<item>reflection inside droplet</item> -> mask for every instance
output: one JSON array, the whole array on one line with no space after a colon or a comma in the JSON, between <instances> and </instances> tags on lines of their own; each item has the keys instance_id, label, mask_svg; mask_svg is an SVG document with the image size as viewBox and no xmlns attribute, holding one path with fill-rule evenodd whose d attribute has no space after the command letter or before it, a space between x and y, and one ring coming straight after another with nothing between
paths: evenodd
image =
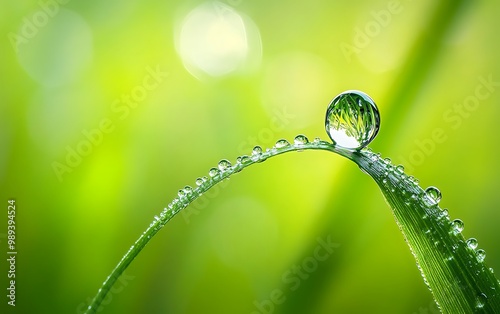
<instances>
[{"instance_id":1,"label":"reflection inside droplet","mask_svg":"<svg viewBox=\"0 0 500 314\"><path fill-rule=\"evenodd\" d=\"M334 98L328 107L325 122L327 132L332 141L338 146L351 149L360 149L366 146L374 139L378 132L380 125L380 118L378 109L374 102L369 96L362 92L358 91L347 91L340 94Z\"/></svg>"}]
</instances>

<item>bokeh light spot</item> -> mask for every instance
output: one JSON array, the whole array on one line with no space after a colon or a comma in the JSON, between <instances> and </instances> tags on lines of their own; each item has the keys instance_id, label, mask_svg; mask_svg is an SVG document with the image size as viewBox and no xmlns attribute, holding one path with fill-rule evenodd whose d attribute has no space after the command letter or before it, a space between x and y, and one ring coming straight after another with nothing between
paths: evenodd
<instances>
[{"instance_id":1,"label":"bokeh light spot","mask_svg":"<svg viewBox=\"0 0 500 314\"><path fill-rule=\"evenodd\" d=\"M176 47L185 67L193 76L200 78L206 75L213 77L220 77L230 73L248 70L260 63L261 53L261 45L259 31L251 19L239 13L228 5L216 1L203 3L189 12L176 29Z\"/></svg>"}]
</instances>

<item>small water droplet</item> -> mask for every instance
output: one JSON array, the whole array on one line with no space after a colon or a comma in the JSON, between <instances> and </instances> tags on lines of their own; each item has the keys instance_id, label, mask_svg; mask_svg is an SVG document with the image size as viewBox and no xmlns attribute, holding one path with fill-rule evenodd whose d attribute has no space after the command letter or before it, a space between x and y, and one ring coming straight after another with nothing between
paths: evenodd
<instances>
[{"instance_id":1,"label":"small water droplet","mask_svg":"<svg viewBox=\"0 0 500 314\"><path fill-rule=\"evenodd\" d=\"M484 250L482 249L478 249L476 252L476 256L478 261L481 262L483 262L486 256L486 254Z\"/></svg>"},{"instance_id":2,"label":"small water droplet","mask_svg":"<svg viewBox=\"0 0 500 314\"><path fill-rule=\"evenodd\" d=\"M391 159L387 157L388 158L384 158L383 160L386 165L392 164L391 163Z\"/></svg>"},{"instance_id":3,"label":"small water droplet","mask_svg":"<svg viewBox=\"0 0 500 314\"><path fill-rule=\"evenodd\" d=\"M470 249L475 250L477 248L478 244L477 240L475 238L471 238L466 241L467 245Z\"/></svg>"},{"instance_id":4,"label":"small water droplet","mask_svg":"<svg viewBox=\"0 0 500 314\"><path fill-rule=\"evenodd\" d=\"M283 139L281 139L277 141L275 145L275 148L281 148L289 146L290 144L287 140Z\"/></svg>"},{"instance_id":5,"label":"small water droplet","mask_svg":"<svg viewBox=\"0 0 500 314\"><path fill-rule=\"evenodd\" d=\"M321 141L322 140L318 137L315 137L313 141L314 144L319 144Z\"/></svg>"},{"instance_id":6,"label":"small water droplet","mask_svg":"<svg viewBox=\"0 0 500 314\"><path fill-rule=\"evenodd\" d=\"M183 189L182 189L178 191L178 196L182 198L183 197L185 197L185 193Z\"/></svg>"},{"instance_id":7,"label":"small water droplet","mask_svg":"<svg viewBox=\"0 0 500 314\"><path fill-rule=\"evenodd\" d=\"M246 155L242 155L244 156L241 156L241 160L240 161L242 165L245 165L250 163L251 161L250 157Z\"/></svg>"},{"instance_id":8,"label":"small water droplet","mask_svg":"<svg viewBox=\"0 0 500 314\"><path fill-rule=\"evenodd\" d=\"M464 223L459 219L454 219L451 224L453 233L456 234L458 234L462 232L464 228Z\"/></svg>"},{"instance_id":9,"label":"small water droplet","mask_svg":"<svg viewBox=\"0 0 500 314\"><path fill-rule=\"evenodd\" d=\"M158 221L160 218L159 217L155 215L154 218L155 221Z\"/></svg>"},{"instance_id":10,"label":"small water droplet","mask_svg":"<svg viewBox=\"0 0 500 314\"><path fill-rule=\"evenodd\" d=\"M307 137L303 135L297 135L294 139L294 144L297 145L303 145L308 143L309 141Z\"/></svg>"},{"instance_id":11,"label":"small water droplet","mask_svg":"<svg viewBox=\"0 0 500 314\"><path fill-rule=\"evenodd\" d=\"M366 146L374 139L378 132L380 125L380 117L378 109L374 101L366 94L362 92L353 90L349 90L336 96L329 105L326 114L326 130L330 138L334 144L345 148L358 150Z\"/></svg>"},{"instance_id":12,"label":"small water droplet","mask_svg":"<svg viewBox=\"0 0 500 314\"><path fill-rule=\"evenodd\" d=\"M396 171L401 174L405 173L404 172L404 167L403 165L400 165L396 166Z\"/></svg>"},{"instance_id":13,"label":"small water droplet","mask_svg":"<svg viewBox=\"0 0 500 314\"><path fill-rule=\"evenodd\" d=\"M213 178L213 177L217 176L220 172L219 170L215 168L211 168L209 171L209 176Z\"/></svg>"},{"instance_id":14,"label":"small water droplet","mask_svg":"<svg viewBox=\"0 0 500 314\"><path fill-rule=\"evenodd\" d=\"M185 186L184 189L184 193L187 195L191 194L193 191L192 187L190 186Z\"/></svg>"},{"instance_id":15,"label":"small water droplet","mask_svg":"<svg viewBox=\"0 0 500 314\"><path fill-rule=\"evenodd\" d=\"M197 186L201 186L204 182L202 178L197 178L195 182Z\"/></svg>"},{"instance_id":16,"label":"small water droplet","mask_svg":"<svg viewBox=\"0 0 500 314\"><path fill-rule=\"evenodd\" d=\"M223 172L224 171L228 170L231 166L231 164L228 160L224 159L223 158L220 162L219 160L218 166L219 170Z\"/></svg>"},{"instance_id":17,"label":"small water droplet","mask_svg":"<svg viewBox=\"0 0 500 314\"><path fill-rule=\"evenodd\" d=\"M477 296L476 301L476 308L483 308L487 301L487 297L486 294L482 293L481 293Z\"/></svg>"},{"instance_id":18,"label":"small water droplet","mask_svg":"<svg viewBox=\"0 0 500 314\"><path fill-rule=\"evenodd\" d=\"M377 154L372 154L370 158L373 162L375 162L379 159L381 154L379 153L375 153Z\"/></svg>"},{"instance_id":19,"label":"small water droplet","mask_svg":"<svg viewBox=\"0 0 500 314\"><path fill-rule=\"evenodd\" d=\"M442 196L441 193L439 189L433 186L429 186L425 191L425 194L423 194L423 202L429 206L437 205L441 199Z\"/></svg>"},{"instance_id":20,"label":"small water droplet","mask_svg":"<svg viewBox=\"0 0 500 314\"><path fill-rule=\"evenodd\" d=\"M441 211L440 218L449 218L448 209L444 209Z\"/></svg>"},{"instance_id":21,"label":"small water droplet","mask_svg":"<svg viewBox=\"0 0 500 314\"><path fill-rule=\"evenodd\" d=\"M262 148L259 146L255 146L252 151L252 155L258 155L262 154Z\"/></svg>"}]
</instances>

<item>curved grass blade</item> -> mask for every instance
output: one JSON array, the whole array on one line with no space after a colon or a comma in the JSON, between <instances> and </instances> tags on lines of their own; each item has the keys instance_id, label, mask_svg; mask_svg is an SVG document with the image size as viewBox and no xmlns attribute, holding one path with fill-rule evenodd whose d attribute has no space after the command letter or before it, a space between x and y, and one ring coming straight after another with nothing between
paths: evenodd
<instances>
[{"instance_id":1,"label":"curved grass blade","mask_svg":"<svg viewBox=\"0 0 500 314\"><path fill-rule=\"evenodd\" d=\"M500 284L483 262L484 256L480 251L475 251L465 241L455 221L451 222L446 213L439 208L438 204L409 177L405 175L400 167L395 167L375 154L366 149L360 152L341 148L317 139L310 143L304 135L298 135L293 145L280 139L274 147L263 152L260 147L256 147L251 156L240 156L234 166L228 160L222 160L217 167L210 169L209 176L198 179L196 188L185 187L179 194L155 219L124 256L104 282L85 313L96 313L103 300L118 278L157 232L181 210L218 183L249 166L287 152L309 150L324 150L339 154L357 163L362 170L367 173L376 181L393 211L396 221L416 259L423 277L443 313L500 313Z\"/></svg>"},{"instance_id":2,"label":"curved grass blade","mask_svg":"<svg viewBox=\"0 0 500 314\"><path fill-rule=\"evenodd\" d=\"M424 191L418 184L417 180L405 174L402 167L392 165L389 159L384 161L376 154L368 151L354 155L353 159L363 171L367 173L373 178L380 188L395 217L397 223L416 260L420 271L436 302L443 313L500 313L500 285L490 269L484 263L485 253L483 249L476 250L477 244L475 239L466 241L461 233L464 223L458 219L451 221L446 210L439 208L440 192L436 188L430 187Z\"/></svg>"}]
</instances>

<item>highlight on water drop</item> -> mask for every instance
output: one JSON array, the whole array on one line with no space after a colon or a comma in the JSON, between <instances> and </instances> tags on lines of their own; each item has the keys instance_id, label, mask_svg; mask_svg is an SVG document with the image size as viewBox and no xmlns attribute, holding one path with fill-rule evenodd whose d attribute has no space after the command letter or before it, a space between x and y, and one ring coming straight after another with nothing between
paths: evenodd
<instances>
[{"instance_id":1,"label":"highlight on water drop","mask_svg":"<svg viewBox=\"0 0 500 314\"><path fill-rule=\"evenodd\" d=\"M429 186L425 191L424 196L423 194L423 199L426 204L430 206L435 205L437 205L440 201L442 197L442 195L439 189L433 186Z\"/></svg>"},{"instance_id":2,"label":"highlight on water drop","mask_svg":"<svg viewBox=\"0 0 500 314\"><path fill-rule=\"evenodd\" d=\"M215 168L211 168L209 171L209 176L213 178L213 177L217 176L220 172L219 170Z\"/></svg>"},{"instance_id":3,"label":"highlight on water drop","mask_svg":"<svg viewBox=\"0 0 500 314\"><path fill-rule=\"evenodd\" d=\"M402 165L398 165L397 167L396 165L396 170L399 174L403 174L404 172L404 166Z\"/></svg>"},{"instance_id":4,"label":"highlight on water drop","mask_svg":"<svg viewBox=\"0 0 500 314\"><path fill-rule=\"evenodd\" d=\"M481 249L478 249L476 252L476 256L478 261L481 262L483 262L486 256L486 254L485 250Z\"/></svg>"},{"instance_id":5,"label":"highlight on water drop","mask_svg":"<svg viewBox=\"0 0 500 314\"><path fill-rule=\"evenodd\" d=\"M278 140L275 144L275 148L281 148L289 146L290 144L287 140L283 139Z\"/></svg>"},{"instance_id":6,"label":"highlight on water drop","mask_svg":"<svg viewBox=\"0 0 500 314\"><path fill-rule=\"evenodd\" d=\"M471 238L466 241L467 246L471 249L474 250L477 248L478 244L477 240L475 238Z\"/></svg>"},{"instance_id":7,"label":"highlight on water drop","mask_svg":"<svg viewBox=\"0 0 500 314\"><path fill-rule=\"evenodd\" d=\"M252 151L252 155L258 155L262 154L262 148L259 146L255 146Z\"/></svg>"},{"instance_id":8,"label":"highlight on water drop","mask_svg":"<svg viewBox=\"0 0 500 314\"><path fill-rule=\"evenodd\" d=\"M335 145L348 149L359 150L368 145L376 136L380 127L380 117L378 109L374 101L366 94L360 91L350 90L342 93L335 97L329 105L326 114L326 119L325 124L327 133Z\"/></svg>"},{"instance_id":9,"label":"highlight on water drop","mask_svg":"<svg viewBox=\"0 0 500 314\"><path fill-rule=\"evenodd\" d=\"M231 164L227 159L223 159L219 161L218 166L218 167L220 171L224 171L228 170L231 166Z\"/></svg>"},{"instance_id":10,"label":"highlight on water drop","mask_svg":"<svg viewBox=\"0 0 500 314\"><path fill-rule=\"evenodd\" d=\"M309 141L307 137L303 135L297 135L294 139L294 144L297 145L303 145L308 143Z\"/></svg>"},{"instance_id":11,"label":"highlight on water drop","mask_svg":"<svg viewBox=\"0 0 500 314\"><path fill-rule=\"evenodd\" d=\"M460 219L456 219L452 221L451 225L453 233L458 234L462 232L464 228L464 224Z\"/></svg>"},{"instance_id":12,"label":"highlight on water drop","mask_svg":"<svg viewBox=\"0 0 500 314\"><path fill-rule=\"evenodd\" d=\"M480 308L479 309L483 308L486 302L487 302L487 298L486 294L482 293L481 293L477 296L476 301L476 308Z\"/></svg>"}]
</instances>

